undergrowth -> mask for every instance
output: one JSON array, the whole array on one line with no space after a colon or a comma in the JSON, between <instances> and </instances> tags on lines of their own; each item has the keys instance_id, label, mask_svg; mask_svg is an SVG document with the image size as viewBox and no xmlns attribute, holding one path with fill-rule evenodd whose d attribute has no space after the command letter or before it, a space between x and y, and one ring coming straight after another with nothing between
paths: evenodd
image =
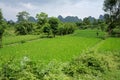
<instances>
[{"instance_id":1,"label":"undergrowth","mask_svg":"<svg viewBox=\"0 0 120 80\"><path fill-rule=\"evenodd\" d=\"M97 53L92 53L88 52L90 53L84 53L80 55L80 56L73 59L70 62L66 63L59 62L55 60L53 61L51 61L47 64L45 64L40 61L33 61L31 60L27 57L23 57L23 59L17 62L16 61L14 58L9 58L11 59L7 60L6 61L1 58L0 59L2 62L0 64L0 80L110 80L111 77L115 80L120 80L116 77L112 76L106 77L104 76L107 75L109 73L111 73L116 70L120 70L120 61L119 56L120 58L120 53L112 53L107 54Z\"/></svg>"}]
</instances>

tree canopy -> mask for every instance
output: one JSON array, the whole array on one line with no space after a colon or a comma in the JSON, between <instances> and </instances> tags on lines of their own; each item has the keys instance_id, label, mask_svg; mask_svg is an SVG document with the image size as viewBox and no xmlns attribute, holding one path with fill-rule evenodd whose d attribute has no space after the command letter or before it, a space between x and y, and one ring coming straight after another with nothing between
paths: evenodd
<instances>
[{"instance_id":1,"label":"tree canopy","mask_svg":"<svg viewBox=\"0 0 120 80\"><path fill-rule=\"evenodd\" d=\"M0 49L2 46L2 37L4 32L3 19L2 10L0 8Z\"/></svg>"},{"instance_id":2,"label":"tree canopy","mask_svg":"<svg viewBox=\"0 0 120 80\"><path fill-rule=\"evenodd\" d=\"M52 32L54 36L54 38L56 34L58 29L59 19L54 17L50 17L52 18L49 18L49 23L52 30Z\"/></svg>"},{"instance_id":3,"label":"tree canopy","mask_svg":"<svg viewBox=\"0 0 120 80\"><path fill-rule=\"evenodd\" d=\"M29 17L29 13L25 11L21 11L23 12L19 12L17 16L18 22L25 21L27 21Z\"/></svg>"},{"instance_id":4,"label":"tree canopy","mask_svg":"<svg viewBox=\"0 0 120 80\"><path fill-rule=\"evenodd\" d=\"M48 16L46 13L42 12L41 13L36 15L37 20L38 24L42 26L47 22Z\"/></svg>"},{"instance_id":5,"label":"tree canopy","mask_svg":"<svg viewBox=\"0 0 120 80\"><path fill-rule=\"evenodd\" d=\"M106 15L107 19L110 19L108 20L107 20L108 26L108 30L110 34L112 33L113 29L117 27L118 25L120 28L120 0L105 0L104 3L104 8L103 6L104 11L109 15Z\"/></svg>"}]
</instances>

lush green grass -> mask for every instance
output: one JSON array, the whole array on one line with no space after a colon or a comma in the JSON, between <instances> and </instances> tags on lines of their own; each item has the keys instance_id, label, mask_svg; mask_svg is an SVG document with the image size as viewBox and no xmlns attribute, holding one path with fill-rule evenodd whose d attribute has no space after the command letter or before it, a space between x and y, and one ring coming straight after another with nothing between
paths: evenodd
<instances>
[{"instance_id":1,"label":"lush green grass","mask_svg":"<svg viewBox=\"0 0 120 80\"><path fill-rule=\"evenodd\" d=\"M68 61L75 56L79 55L81 52L87 50L87 49L92 47L101 40L102 39L94 37L88 38L90 37L84 37L79 34L86 35L86 33L89 33L89 36L95 35L95 31L91 30L87 30L85 31L76 31L75 34L64 36L61 37L61 36L54 38L46 39L48 38L44 39L41 39L29 42L22 44L18 44L7 46L3 46L5 47L0 50L0 55L3 56L7 57L11 56L15 56L18 59L22 58L24 56L29 56L31 59L36 60L41 60L47 62L48 62L53 59L59 60L62 61ZM23 36L9 37L3 38L3 42L4 44L18 42L22 40L27 40L36 38L39 36L30 35L26 35L28 36Z\"/></svg>"},{"instance_id":2,"label":"lush green grass","mask_svg":"<svg viewBox=\"0 0 120 80\"><path fill-rule=\"evenodd\" d=\"M120 51L120 38L107 38L106 40L102 40L100 37L103 37L105 33L99 31L99 35L99 38L98 36L97 38L96 32L98 32L97 30L78 30L73 34L65 36L61 36L54 38L47 39L47 38L35 40L34 41L26 42L23 44L18 44L6 46L3 47L5 48L0 49L0 55L3 56L7 57L14 56L18 59L22 58L24 56L28 56L35 60L41 60L47 62L53 59L59 60L62 61L68 61L75 56L79 55L82 52L88 50L86 49L91 49L93 46L98 52L111 51ZM38 38L40 38L40 36L38 35L27 35L25 36L4 37L3 40L3 44L8 44L18 42L30 40ZM99 44L97 47L94 45Z\"/></svg>"},{"instance_id":3,"label":"lush green grass","mask_svg":"<svg viewBox=\"0 0 120 80\"><path fill-rule=\"evenodd\" d=\"M112 68L112 67L116 66L116 68L120 60L119 61L119 56L118 54L116 58L116 55L113 53L118 53L119 55L120 49L120 38L107 38L104 40L100 38L103 37L104 37L105 32L100 32L99 30L99 36L96 35L97 30L78 30L73 34L65 36L58 36L55 38L44 38L31 41L23 43L13 45L5 46L4 47L0 49L0 56L4 58L5 59L9 59L10 57L14 57L15 59L20 61L24 56L27 56L31 58L29 59L36 60L34 61L40 60L43 62L47 62L51 61L55 59L55 60L64 62L68 62L73 58L78 56L82 53L85 54L87 54L82 52L85 51L85 52L91 50L91 56L94 51L92 53L92 50L95 50L97 54L96 53L97 57L100 57L105 59L105 60L109 62L109 64L105 63L106 64L112 69L111 72L104 74L104 78L107 80L111 79L114 80L120 80L119 73L120 75L120 71L116 69ZM30 40L34 39L39 38L39 34L38 36L30 35L26 35L28 36L21 36L9 37L5 37L3 38L3 42L4 44L8 44L18 42ZM97 55L98 53L102 56ZM105 55L109 55L107 56L105 57ZM94 58L94 55L93 56ZM118 61L115 61L116 60Z\"/></svg>"},{"instance_id":4,"label":"lush green grass","mask_svg":"<svg viewBox=\"0 0 120 80\"><path fill-rule=\"evenodd\" d=\"M98 49L99 52L111 51L115 52L113 51L120 52L120 38L109 38L105 40L101 43L101 44Z\"/></svg>"},{"instance_id":5,"label":"lush green grass","mask_svg":"<svg viewBox=\"0 0 120 80\"><path fill-rule=\"evenodd\" d=\"M75 56L79 55L82 51L87 49L93 46L101 40L97 38L86 38L76 37L66 36L62 36L64 37L60 37L48 39L43 39L30 42L22 44L15 45L11 46L6 46L0 50L0 55L3 56L7 57L11 56L15 56L18 59L22 58L24 56L28 56L32 59L34 60L38 60L47 61L47 62L53 59L54 59L62 61L67 61L74 57Z\"/></svg>"},{"instance_id":6,"label":"lush green grass","mask_svg":"<svg viewBox=\"0 0 120 80\"><path fill-rule=\"evenodd\" d=\"M76 33L73 34L73 36L84 37L89 38L93 38L104 37L104 36L106 33L99 30L77 30ZM97 33L98 31L98 35L97 37Z\"/></svg>"},{"instance_id":7,"label":"lush green grass","mask_svg":"<svg viewBox=\"0 0 120 80\"><path fill-rule=\"evenodd\" d=\"M8 44L12 44L17 43L23 41L27 41L36 39L40 38L40 35L23 35L19 36L7 36L3 37L3 45Z\"/></svg>"}]
</instances>

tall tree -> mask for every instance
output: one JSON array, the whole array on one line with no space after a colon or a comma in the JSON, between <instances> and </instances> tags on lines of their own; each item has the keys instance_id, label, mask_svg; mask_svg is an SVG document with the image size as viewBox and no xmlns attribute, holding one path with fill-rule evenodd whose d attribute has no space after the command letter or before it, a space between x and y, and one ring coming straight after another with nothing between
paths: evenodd
<instances>
[{"instance_id":1,"label":"tall tree","mask_svg":"<svg viewBox=\"0 0 120 80\"><path fill-rule=\"evenodd\" d=\"M51 31L50 26L47 22L43 27L42 31L45 33L47 33L48 36L46 37L49 37Z\"/></svg>"},{"instance_id":2,"label":"tall tree","mask_svg":"<svg viewBox=\"0 0 120 80\"><path fill-rule=\"evenodd\" d=\"M4 31L3 21L3 17L1 9L0 10L0 49L2 46L2 38Z\"/></svg>"},{"instance_id":3,"label":"tall tree","mask_svg":"<svg viewBox=\"0 0 120 80\"><path fill-rule=\"evenodd\" d=\"M31 34L33 30L33 26L32 22L30 22L28 21L29 17L29 13L25 11L21 11L23 12L19 12L17 16L18 20L18 23L15 28L16 30L15 31L18 35L22 35Z\"/></svg>"},{"instance_id":4,"label":"tall tree","mask_svg":"<svg viewBox=\"0 0 120 80\"><path fill-rule=\"evenodd\" d=\"M59 21L59 19L54 17L50 17L52 18L49 18L49 23L52 30L52 32L54 36L54 38L57 33Z\"/></svg>"},{"instance_id":5,"label":"tall tree","mask_svg":"<svg viewBox=\"0 0 120 80\"><path fill-rule=\"evenodd\" d=\"M41 13L36 15L37 21L39 27L43 26L46 22L47 24L48 16L46 13L42 12Z\"/></svg>"},{"instance_id":6,"label":"tall tree","mask_svg":"<svg viewBox=\"0 0 120 80\"><path fill-rule=\"evenodd\" d=\"M85 17L83 20L83 23L86 25L90 25L90 21L89 18Z\"/></svg>"},{"instance_id":7,"label":"tall tree","mask_svg":"<svg viewBox=\"0 0 120 80\"><path fill-rule=\"evenodd\" d=\"M21 11L23 12L19 12L17 16L18 22L25 21L27 21L29 17L29 13L25 11Z\"/></svg>"},{"instance_id":8,"label":"tall tree","mask_svg":"<svg viewBox=\"0 0 120 80\"><path fill-rule=\"evenodd\" d=\"M109 34L111 34L113 29L117 27L115 26L119 26L120 28L120 0L105 0L104 3L104 7L103 8L105 12L107 12L108 15L110 15L106 17L109 19L108 28Z\"/></svg>"}]
</instances>

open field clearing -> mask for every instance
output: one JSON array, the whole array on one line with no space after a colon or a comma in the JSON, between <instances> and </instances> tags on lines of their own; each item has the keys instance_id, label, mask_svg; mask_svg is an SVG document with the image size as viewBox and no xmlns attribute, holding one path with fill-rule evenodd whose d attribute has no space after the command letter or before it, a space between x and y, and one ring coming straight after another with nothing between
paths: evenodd
<instances>
[{"instance_id":1,"label":"open field clearing","mask_svg":"<svg viewBox=\"0 0 120 80\"><path fill-rule=\"evenodd\" d=\"M40 38L40 35L22 35L24 36L20 35L22 36L11 36L3 37L3 45L7 45L17 43L19 43L23 41L26 41L38 39Z\"/></svg>"},{"instance_id":2,"label":"open field clearing","mask_svg":"<svg viewBox=\"0 0 120 80\"><path fill-rule=\"evenodd\" d=\"M61 76L63 76L69 80L74 80L76 76L72 75L73 74L75 74L79 75L78 71L77 74L76 71L80 70L80 75L82 74L81 78L85 79L84 75L85 76L87 76L86 79L90 79L90 80L94 79L97 80L96 76L95 78L94 75L94 74L98 75L99 79L104 79L108 80L111 79L119 80L119 76L118 76L120 73L119 66L120 66L119 62L119 58L120 46L119 48L120 43L120 39L118 38L108 38L104 39L100 38L103 37L105 33L101 32L99 32L99 36L96 35L96 30L77 30L74 34L63 36L58 36L55 38L37 38L38 36L31 35L25 36L8 37L5 38L4 47L0 49L0 57L2 61L6 62L10 60L10 59L14 59L14 63L19 65L24 58L28 58L32 61L37 62L37 66L38 65L46 64L47 67L44 66L44 68L42 67L43 70L50 69L50 74L53 75L55 74L59 77L58 78ZM89 68L87 65L90 60L91 64L95 64L93 66L89 65ZM83 61L86 60L88 61L85 63L81 63L78 61ZM65 74L70 75L68 76L64 75L63 72L65 72L67 69L67 73ZM36 38L35 40L30 41L28 40L33 39ZM11 45L5 45L6 42ZM9 43L13 43L15 45L12 45ZM64 71L60 70L62 69L66 69ZM20 41L24 40L24 42L23 43ZM56 70L59 73L57 74L56 74ZM74 76L73 79L71 76L70 78L71 75ZM104 74L104 70L107 74ZM87 73L87 75L82 73ZM99 73L98 69L99 70L101 71ZM19 43L20 44L15 44L17 43ZM33 63L29 64L32 65L32 64ZM16 69L16 67L13 68ZM56 67L56 69L53 68ZM79 76L76 77L79 78ZM97 66L99 67L94 67ZM110 70L111 72L108 71ZM98 72L96 73L97 70ZM95 51L95 55L94 53ZM107 66L106 64L107 62ZM69 72L70 70L70 74Z\"/></svg>"},{"instance_id":3,"label":"open field clearing","mask_svg":"<svg viewBox=\"0 0 120 80\"><path fill-rule=\"evenodd\" d=\"M54 39L44 39L30 42L22 44L15 45L13 46L6 46L0 50L0 55L3 56L9 57L10 56L14 56L18 59L23 57L26 56L27 56L35 60L50 61L48 60L56 59L62 61L67 61L74 57L75 56L79 55L83 50L87 50L87 48L89 48L93 46L101 40L96 38L89 39L89 38L73 37L69 36L66 36L62 37L58 37Z\"/></svg>"}]
</instances>

